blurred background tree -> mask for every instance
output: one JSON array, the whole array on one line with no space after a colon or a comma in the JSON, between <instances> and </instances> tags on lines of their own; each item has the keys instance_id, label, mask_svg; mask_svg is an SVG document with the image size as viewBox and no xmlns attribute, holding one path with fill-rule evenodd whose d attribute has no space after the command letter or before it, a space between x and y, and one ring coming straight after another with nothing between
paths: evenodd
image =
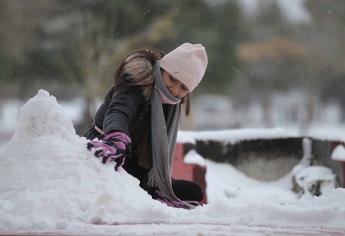
<instances>
[{"instance_id":1,"label":"blurred background tree","mask_svg":"<svg viewBox=\"0 0 345 236\"><path fill-rule=\"evenodd\" d=\"M202 43L206 48L209 58L209 65L204 80L192 96L221 94L231 96L238 106L246 107L250 101L256 100L263 104L265 127L275 126L271 116L272 94L297 89L303 91L308 98L304 108L308 111L302 125L307 127L315 118L316 101L335 101L342 105L343 118L345 118L345 99L344 70L345 33L343 29L345 18L345 2L341 0L333 0L331 5L321 0L304 0L304 7L310 15L310 20L292 21L288 19L282 1L270 0L263 0L257 3L257 9L248 14L243 9L243 1L229 0L166 0L162 1L150 0L112 0L59 0L55 1L35 0L0 0L0 13L2 17L0 24L0 45L0 80L2 99L13 97L25 100L33 95L40 88L46 89L60 99L83 98L83 120L78 126L78 132L83 132L91 122L96 108L96 101L102 98L113 82L112 76L119 62L132 51L144 48L155 48L164 52L168 52L184 42Z\"/></svg>"},{"instance_id":2,"label":"blurred background tree","mask_svg":"<svg viewBox=\"0 0 345 236\"><path fill-rule=\"evenodd\" d=\"M134 50L145 48L156 48L164 52L168 52L185 41L203 43L209 53L210 65L206 75L212 78L202 90L212 93L227 93L237 64L234 51L238 38L239 7L236 1L227 1L214 5L204 1L196 0L161 1L149 0L110 1L104 0L85 1L79 0L67 1L63 0L51 2L37 0L27 1L15 0L0 2L3 19L0 26L1 33L5 36L1 40L4 49L0 55L1 81L18 86L17 96L23 99L33 95L34 91L42 87L47 89L58 97L83 96L85 102L83 115L84 120L81 124L80 130L85 130L85 125L91 123L95 109L95 99L102 95L112 84L112 75L121 59Z\"/></svg>"},{"instance_id":3,"label":"blurred background tree","mask_svg":"<svg viewBox=\"0 0 345 236\"><path fill-rule=\"evenodd\" d=\"M242 69L241 78L237 83L235 87L239 91L247 91L246 93L236 95L245 99L251 98L248 94L258 97L256 98L262 102L264 111L264 122L266 127L272 127L273 125L271 114L271 91L285 91L291 88L296 88L300 87L300 81L306 75L302 69L304 61L305 53L304 45L295 39L292 30L300 26L292 26L289 22L285 20L282 11L274 0L268 4L264 4L259 6L258 14L251 17L245 18L244 26L248 32L244 41L240 43L237 49L237 55L241 62Z\"/></svg>"}]
</instances>

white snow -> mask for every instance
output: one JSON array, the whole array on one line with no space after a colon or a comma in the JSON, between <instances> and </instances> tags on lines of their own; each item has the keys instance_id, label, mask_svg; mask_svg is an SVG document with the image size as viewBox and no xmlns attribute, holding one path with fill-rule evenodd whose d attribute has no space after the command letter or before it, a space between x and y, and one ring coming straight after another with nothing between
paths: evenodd
<instances>
[{"instance_id":1,"label":"white snow","mask_svg":"<svg viewBox=\"0 0 345 236\"><path fill-rule=\"evenodd\" d=\"M239 234L248 232L244 235L264 235L271 232L332 232L341 233L345 232L344 220L345 216L345 189L340 188L327 191L322 196L298 199L291 191L291 175L278 181L270 183L260 182L249 178L229 165L219 164L204 160L207 168L207 191L209 204L192 210L187 210L170 208L159 202L152 200L150 196L138 186L138 180L130 176L122 169L118 172L113 171L113 165L104 165L85 149L86 140L76 135L72 123L56 100L45 91L41 90L36 96L28 101L21 110L19 122L13 137L0 151L0 234L19 233L55 233L60 234L147 235L157 231L161 235L224 235L232 229ZM201 162L199 155L196 162Z\"/></svg>"},{"instance_id":2,"label":"white snow","mask_svg":"<svg viewBox=\"0 0 345 236\"><path fill-rule=\"evenodd\" d=\"M311 166L313 156L312 155L312 144L310 139L306 138L304 138L302 142L303 148L303 156L301 160L299 162L291 171L292 175L295 175L300 171L307 167Z\"/></svg>"},{"instance_id":3,"label":"white snow","mask_svg":"<svg viewBox=\"0 0 345 236\"><path fill-rule=\"evenodd\" d=\"M195 143L195 139L196 140L219 141L232 143L233 144L245 140L262 139L283 138L294 137L298 137L298 132L292 130L288 130L283 128L274 128L270 129L262 128L250 128L248 129L235 129L231 130L211 131L201 131L197 132L189 131L179 131L179 133L177 141L183 143Z\"/></svg>"},{"instance_id":4,"label":"white snow","mask_svg":"<svg viewBox=\"0 0 345 236\"><path fill-rule=\"evenodd\" d=\"M190 135L186 134L186 131L179 131L177 135L177 142L180 143L186 143L195 144L195 140L192 135Z\"/></svg>"},{"instance_id":5,"label":"white snow","mask_svg":"<svg viewBox=\"0 0 345 236\"><path fill-rule=\"evenodd\" d=\"M345 147L342 145L338 145L333 151L331 157L332 160L341 161L345 161Z\"/></svg>"},{"instance_id":6,"label":"white snow","mask_svg":"<svg viewBox=\"0 0 345 236\"><path fill-rule=\"evenodd\" d=\"M320 189L321 193L328 190L329 189L333 189L336 185L336 177L332 170L326 167L322 166L309 166L298 171L295 176L296 182L301 188L303 188L305 194L311 194L309 193L310 189L314 186L317 186L317 184L320 184Z\"/></svg>"},{"instance_id":7,"label":"white snow","mask_svg":"<svg viewBox=\"0 0 345 236\"><path fill-rule=\"evenodd\" d=\"M200 166L206 166L206 164L205 159L194 150L192 150L190 151L186 154L184 158L184 162L190 164L196 164Z\"/></svg>"},{"instance_id":8,"label":"white snow","mask_svg":"<svg viewBox=\"0 0 345 236\"><path fill-rule=\"evenodd\" d=\"M291 128L282 128L278 127L274 128L248 128L236 129L224 130L202 131L193 131L179 130L177 138L177 142L182 143L188 143L195 144L197 140L212 141L216 141L227 142L233 144L246 140L265 139L289 138L302 137L308 137L319 140L341 142L345 142L345 136L344 129L337 128L333 127L318 127L314 127L302 135L297 129Z\"/></svg>"},{"instance_id":9,"label":"white snow","mask_svg":"<svg viewBox=\"0 0 345 236\"><path fill-rule=\"evenodd\" d=\"M320 126L318 127L314 127L310 129L306 135L315 139L323 140L336 141L340 141L344 142L345 140L345 131L343 127L331 127L323 126L325 127Z\"/></svg>"},{"instance_id":10,"label":"white snow","mask_svg":"<svg viewBox=\"0 0 345 236\"><path fill-rule=\"evenodd\" d=\"M64 109L46 92L42 90L22 108L18 126L11 141L4 146L0 153L0 229L29 229L52 228L58 229L68 227L70 223L82 222L87 223L104 223L121 222L129 220L141 221L149 211L152 219L164 219L165 210L162 204L152 200L145 192L140 189L138 180L128 175L125 171L115 172L112 165L103 166L100 161L95 159L86 148L86 139L78 137L75 133L71 120L66 117Z\"/></svg>"}]
</instances>

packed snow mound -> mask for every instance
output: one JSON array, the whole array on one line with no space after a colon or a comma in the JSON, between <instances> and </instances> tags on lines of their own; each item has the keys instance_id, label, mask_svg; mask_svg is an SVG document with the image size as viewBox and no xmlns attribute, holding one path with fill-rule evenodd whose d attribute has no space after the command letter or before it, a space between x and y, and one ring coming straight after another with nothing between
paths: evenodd
<instances>
[{"instance_id":1,"label":"packed snow mound","mask_svg":"<svg viewBox=\"0 0 345 236\"><path fill-rule=\"evenodd\" d=\"M63 107L58 104L56 98L52 96L50 96L48 92L43 90L39 90L36 96L28 101L21 109L18 124L19 124L15 130L14 139L24 138L31 139L37 137L50 136L59 137L65 139L73 139L76 135L71 119L65 115L66 113L63 108Z\"/></svg>"},{"instance_id":2,"label":"packed snow mound","mask_svg":"<svg viewBox=\"0 0 345 236\"><path fill-rule=\"evenodd\" d=\"M17 229L26 228L34 229L39 228L63 228L72 223L109 223L126 221L129 219L141 221L149 211L154 218L164 218L165 207L160 203L152 200L150 196L140 188L138 180L127 174L123 169L119 172L115 172L111 164L105 166L86 149L86 139L77 136L71 120L65 114L64 110L48 92L40 90L37 95L28 101L21 110L19 124L11 141L4 146L0 153L0 229L5 227Z\"/></svg>"}]
</instances>

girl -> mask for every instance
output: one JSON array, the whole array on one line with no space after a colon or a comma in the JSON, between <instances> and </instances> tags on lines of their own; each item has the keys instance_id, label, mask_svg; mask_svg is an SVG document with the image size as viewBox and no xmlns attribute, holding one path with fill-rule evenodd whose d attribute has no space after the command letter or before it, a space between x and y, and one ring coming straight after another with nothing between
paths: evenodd
<instances>
[{"instance_id":1,"label":"girl","mask_svg":"<svg viewBox=\"0 0 345 236\"><path fill-rule=\"evenodd\" d=\"M208 61L204 47L200 44L184 43L166 55L146 50L134 52L125 58L115 73L115 85L109 91L95 116L95 122L85 135L90 141L87 148L94 152L95 156L102 159L103 163L115 161L115 170L122 166L128 173L139 179L141 187L147 191L152 197L174 207L190 209L199 204L203 197L202 189L191 181L171 179L171 165L180 119L181 104L186 102L186 114L189 110L189 94L200 82L205 72Z\"/></svg>"}]
</instances>

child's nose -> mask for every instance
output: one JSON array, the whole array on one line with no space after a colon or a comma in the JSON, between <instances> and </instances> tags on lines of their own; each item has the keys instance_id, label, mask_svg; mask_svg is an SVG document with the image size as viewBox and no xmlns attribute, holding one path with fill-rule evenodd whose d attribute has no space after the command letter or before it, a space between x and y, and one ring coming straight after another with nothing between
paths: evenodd
<instances>
[{"instance_id":1,"label":"child's nose","mask_svg":"<svg viewBox=\"0 0 345 236\"><path fill-rule=\"evenodd\" d=\"M182 91L180 87L181 86L173 86L172 91L171 92L173 96L178 97L180 98L182 93Z\"/></svg>"}]
</instances>

